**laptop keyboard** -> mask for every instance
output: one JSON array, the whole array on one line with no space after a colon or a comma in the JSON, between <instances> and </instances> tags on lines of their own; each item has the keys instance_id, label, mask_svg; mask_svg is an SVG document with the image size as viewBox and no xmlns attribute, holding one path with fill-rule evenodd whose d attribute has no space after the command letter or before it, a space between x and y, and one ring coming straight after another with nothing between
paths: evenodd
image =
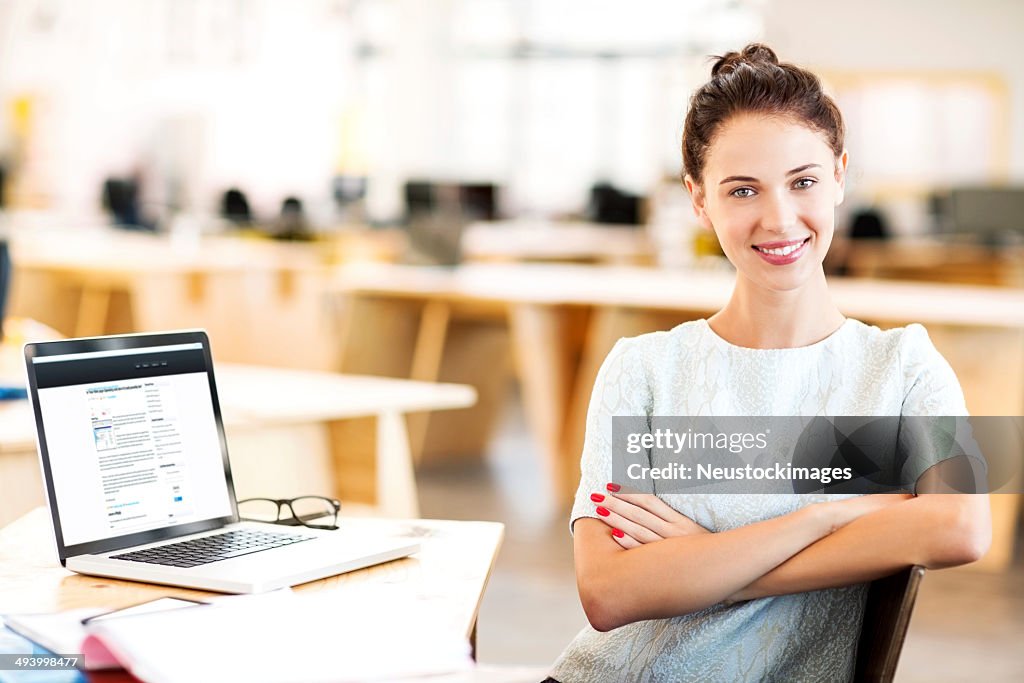
<instances>
[{"instance_id":1,"label":"laptop keyboard","mask_svg":"<svg viewBox=\"0 0 1024 683\"><path fill-rule=\"evenodd\" d=\"M279 533L251 530L234 530L228 532L112 556L116 559L177 567L192 567L310 540L314 537L299 534Z\"/></svg>"}]
</instances>

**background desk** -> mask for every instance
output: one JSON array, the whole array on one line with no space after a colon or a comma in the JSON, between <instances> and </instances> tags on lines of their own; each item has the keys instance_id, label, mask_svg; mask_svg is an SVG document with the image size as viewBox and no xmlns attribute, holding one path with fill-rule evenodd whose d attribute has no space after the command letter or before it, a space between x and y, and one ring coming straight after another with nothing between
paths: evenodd
<instances>
[{"instance_id":1,"label":"background desk","mask_svg":"<svg viewBox=\"0 0 1024 683\"><path fill-rule=\"evenodd\" d=\"M237 497L289 497L305 494L335 495L344 501L371 504L382 514L397 517L417 517L419 512L405 413L460 408L472 405L476 396L473 387L371 377L355 377L328 373L220 364L215 368ZM0 524L43 502L35 440L35 423L27 401L0 403Z\"/></svg>"},{"instance_id":2,"label":"background desk","mask_svg":"<svg viewBox=\"0 0 1024 683\"><path fill-rule=\"evenodd\" d=\"M204 326L211 335L215 357L228 361L333 370L329 363L333 345L317 288L333 257L331 244L284 243L236 237L182 239L106 229L52 230L39 234L18 230L11 237L11 255L14 267L8 314L34 318L68 336L86 336Z\"/></svg>"},{"instance_id":3,"label":"background desk","mask_svg":"<svg viewBox=\"0 0 1024 683\"><path fill-rule=\"evenodd\" d=\"M560 262L645 265L655 262L655 254L648 230L645 226L520 220L478 222L468 225L461 236L462 259L477 262Z\"/></svg>"},{"instance_id":4,"label":"background desk","mask_svg":"<svg viewBox=\"0 0 1024 683\"><path fill-rule=\"evenodd\" d=\"M475 648L476 620L481 600L503 538L503 525L498 523L425 520L343 519L339 523L385 537L416 538L421 544L421 551L411 557L305 584L294 589L298 591L327 591L356 594L362 587L374 584L393 585L421 600L428 600L437 617L437 623L464 632ZM37 508L0 531L0 603L5 613L52 612L83 607L121 608L163 596L203 599L212 593L73 574L59 566L53 551L52 531L47 509ZM359 619L354 613L344 617Z\"/></svg>"}]
</instances>

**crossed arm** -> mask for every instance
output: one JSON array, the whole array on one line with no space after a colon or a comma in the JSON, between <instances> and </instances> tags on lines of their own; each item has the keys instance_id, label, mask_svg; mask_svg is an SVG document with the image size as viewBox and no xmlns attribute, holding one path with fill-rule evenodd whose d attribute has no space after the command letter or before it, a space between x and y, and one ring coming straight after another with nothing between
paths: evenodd
<instances>
[{"instance_id":1,"label":"crossed arm","mask_svg":"<svg viewBox=\"0 0 1024 683\"><path fill-rule=\"evenodd\" d=\"M935 569L977 561L988 549L991 534L988 496L938 493L916 496L893 494L865 496L810 505L789 514L727 531L712 534L653 496L609 494L601 506L610 513L601 519L582 518L575 523L574 546L577 582L583 608L595 629L605 631L639 620L679 616L725 601L729 602L857 584L889 575L904 567L916 564ZM923 477L919 490L929 490Z\"/></svg>"}]
</instances>

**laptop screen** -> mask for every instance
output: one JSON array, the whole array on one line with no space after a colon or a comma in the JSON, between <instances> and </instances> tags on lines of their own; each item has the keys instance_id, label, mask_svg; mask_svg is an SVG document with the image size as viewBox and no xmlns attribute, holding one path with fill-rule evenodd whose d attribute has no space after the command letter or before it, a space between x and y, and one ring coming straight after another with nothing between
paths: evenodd
<instances>
[{"instance_id":1,"label":"laptop screen","mask_svg":"<svg viewBox=\"0 0 1024 683\"><path fill-rule=\"evenodd\" d=\"M35 379L36 398L52 483L64 546L72 546L233 515L233 508L203 343L192 342L139 347L38 355L31 358Z\"/></svg>"}]
</instances>

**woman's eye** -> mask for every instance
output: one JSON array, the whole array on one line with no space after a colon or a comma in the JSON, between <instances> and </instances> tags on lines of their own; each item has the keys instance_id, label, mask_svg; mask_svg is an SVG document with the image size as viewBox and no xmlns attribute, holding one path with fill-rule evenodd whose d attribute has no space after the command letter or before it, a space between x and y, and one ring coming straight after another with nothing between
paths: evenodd
<instances>
[{"instance_id":1,"label":"woman's eye","mask_svg":"<svg viewBox=\"0 0 1024 683\"><path fill-rule=\"evenodd\" d=\"M813 178L801 178L794 183L794 186L798 189L806 189L811 187L818 182Z\"/></svg>"},{"instance_id":2,"label":"woman's eye","mask_svg":"<svg viewBox=\"0 0 1024 683\"><path fill-rule=\"evenodd\" d=\"M729 194L732 196L742 198L753 196L754 192L751 188L742 187L734 190Z\"/></svg>"}]
</instances>

